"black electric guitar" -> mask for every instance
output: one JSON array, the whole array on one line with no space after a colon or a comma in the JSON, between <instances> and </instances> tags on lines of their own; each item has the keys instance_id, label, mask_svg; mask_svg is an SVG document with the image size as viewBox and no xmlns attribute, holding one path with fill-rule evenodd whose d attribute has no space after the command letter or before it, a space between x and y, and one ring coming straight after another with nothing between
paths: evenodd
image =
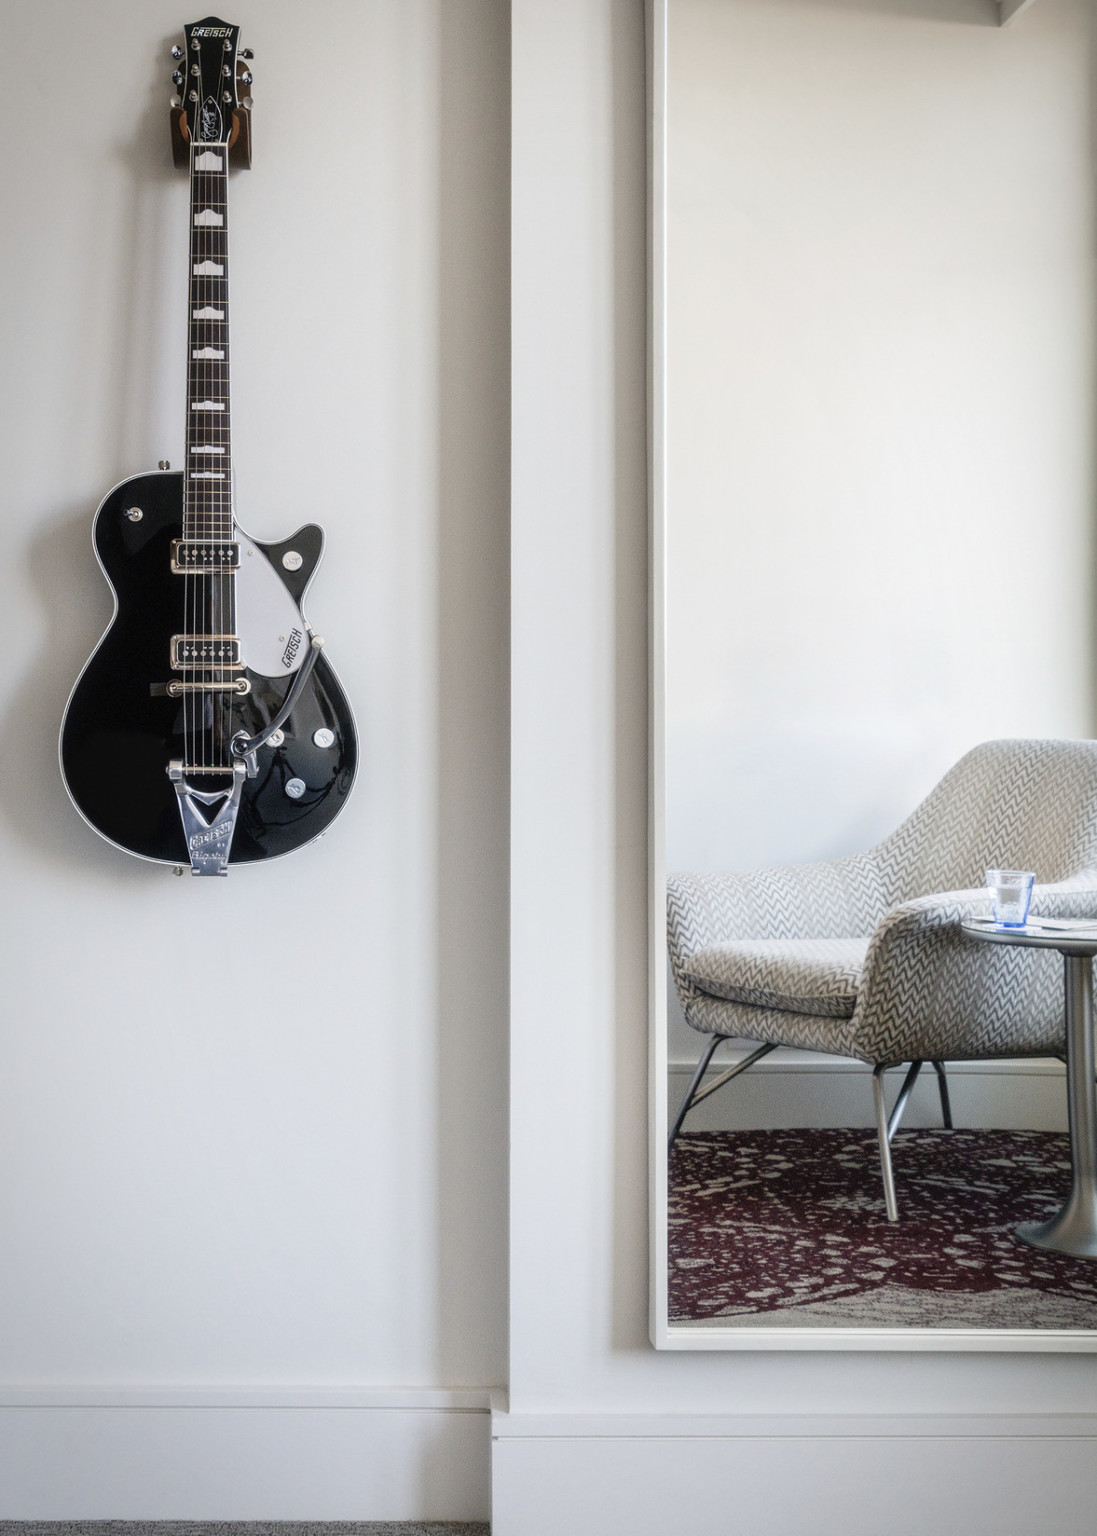
<instances>
[{"instance_id":1,"label":"black electric guitar","mask_svg":"<svg viewBox=\"0 0 1097 1536\"><path fill-rule=\"evenodd\" d=\"M210 17L185 28L185 46L172 49L178 65L172 127L177 156L190 170L189 326L184 470L131 477L110 491L93 525L96 554L117 598L115 617L74 687L61 731L61 767L71 798L93 828L119 848L146 859L190 868L195 875L224 875L229 865L257 862L293 851L321 835L346 802L358 760L353 718L347 699L300 607L322 553L323 532L311 523L278 544L251 541L235 524L230 439L228 233L228 163L247 163L250 155L250 74L237 46L239 28Z\"/></svg>"}]
</instances>

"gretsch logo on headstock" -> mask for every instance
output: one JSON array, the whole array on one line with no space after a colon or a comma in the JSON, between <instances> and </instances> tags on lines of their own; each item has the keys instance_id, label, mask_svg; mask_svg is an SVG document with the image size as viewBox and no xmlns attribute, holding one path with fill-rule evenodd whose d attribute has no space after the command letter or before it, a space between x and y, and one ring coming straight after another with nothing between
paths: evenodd
<instances>
[{"instance_id":1,"label":"gretsch logo on headstock","mask_svg":"<svg viewBox=\"0 0 1097 1536\"><path fill-rule=\"evenodd\" d=\"M222 38L231 36L233 29L229 27L224 27L218 28L201 26L191 29L191 35L197 37Z\"/></svg>"},{"instance_id":2,"label":"gretsch logo on headstock","mask_svg":"<svg viewBox=\"0 0 1097 1536\"><path fill-rule=\"evenodd\" d=\"M199 139L209 141L219 141L221 137L221 112L212 97L208 97L202 102Z\"/></svg>"}]
</instances>

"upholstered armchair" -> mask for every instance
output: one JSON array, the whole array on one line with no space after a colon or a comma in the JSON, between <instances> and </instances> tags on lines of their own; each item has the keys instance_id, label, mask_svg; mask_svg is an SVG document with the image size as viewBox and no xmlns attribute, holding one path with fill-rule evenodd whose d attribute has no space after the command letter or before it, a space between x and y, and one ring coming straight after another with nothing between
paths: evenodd
<instances>
[{"instance_id":1,"label":"upholstered armchair","mask_svg":"<svg viewBox=\"0 0 1097 1536\"><path fill-rule=\"evenodd\" d=\"M898 1220L890 1144L921 1064L932 1062L938 1075L945 1125L951 1124L944 1061L1064 1054L1062 964L1056 952L980 944L964 937L960 921L989 913L983 873L990 866L1036 871L1032 915L1097 918L1097 741L1006 740L983 743L960 760L896 832L866 852L828 862L725 873L678 873L668 880L668 948L674 981L688 1024L709 1038L670 1136L671 1145L693 1106L779 1045L854 1057L872 1065L874 1101L888 1219ZM761 1043L755 1050L708 1085L703 1080L716 1047L730 1038ZM883 1072L909 1062L910 1068L890 1117L885 1106Z\"/></svg>"}]
</instances>

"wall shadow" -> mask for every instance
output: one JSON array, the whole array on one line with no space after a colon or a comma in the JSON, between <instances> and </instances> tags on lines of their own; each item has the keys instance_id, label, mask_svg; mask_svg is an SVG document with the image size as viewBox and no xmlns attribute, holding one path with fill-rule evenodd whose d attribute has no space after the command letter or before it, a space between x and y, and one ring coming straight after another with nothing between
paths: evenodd
<instances>
[{"instance_id":1,"label":"wall shadow","mask_svg":"<svg viewBox=\"0 0 1097 1536\"><path fill-rule=\"evenodd\" d=\"M509 476L510 387L509 194L509 7L501 0L470 0L438 10L438 368L439 404L437 559L437 1046L436 1119L438 1146L437 1364L442 1382L461 1383L505 1380L509 881Z\"/></svg>"},{"instance_id":2,"label":"wall shadow","mask_svg":"<svg viewBox=\"0 0 1097 1536\"><path fill-rule=\"evenodd\" d=\"M614 1166L613 1299L613 1342L616 1349L636 1349L647 1345L648 1264L642 1257L647 1251L648 1195L647 1056L648 1024L648 852L646 839L649 759L648 687L649 619L648 561L647 392L647 125L644 9L633 0L616 0L612 7L613 191L613 261L614 327L613 356L615 657L614 786L616 844L614 993L616 1004L613 1111Z\"/></svg>"}]
</instances>

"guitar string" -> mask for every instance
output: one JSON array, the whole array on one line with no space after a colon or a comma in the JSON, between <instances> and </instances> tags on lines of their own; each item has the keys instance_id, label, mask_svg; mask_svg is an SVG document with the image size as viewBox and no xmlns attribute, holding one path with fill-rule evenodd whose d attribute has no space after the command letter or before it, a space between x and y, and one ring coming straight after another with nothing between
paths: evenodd
<instances>
[{"instance_id":1,"label":"guitar string","mask_svg":"<svg viewBox=\"0 0 1097 1536\"><path fill-rule=\"evenodd\" d=\"M183 479L190 492L186 505L192 514L187 532L198 544L209 542L212 570L185 567L185 627L188 634L233 635L235 631L235 572L215 558L212 547L233 542L230 468L223 453L218 466L191 466L194 446L217 446L227 450L228 417L227 192L227 143L192 142L191 238L192 270L188 287L191 299L189 332L187 456ZM227 687L235 682L234 669L222 642L210 641L219 647L211 658L213 681L221 686L184 695L185 752L195 766L230 769L226 749L231 738L234 700ZM222 359L195 359L192 352L202 350L193 311L221 307L219 349L227 355ZM202 398L213 398L213 387L203 388L206 361L220 363L217 398L222 407L216 425L203 426L189 407ZM221 171L200 170L194 161L206 148L221 152ZM195 225L195 216L207 206L221 213L222 225ZM211 275L192 271L216 255L223 269L216 286ZM191 472L198 467L223 475L222 480L203 478L200 489ZM222 236L215 250L214 232Z\"/></svg>"},{"instance_id":2,"label":"guitar string","mask_svg":"<svg viewBox=\"0 0 1097 1536\"><path fill-rule=\"evenodd\" d=\"M224 480L217 483L221 489L222 511L220 536L231 543L233 536L232 491L229 435L231 431L229 389L230 363L228 281L229 268L228 171L228 132L220 148L221 168L215 175L222 214L222 229L223 273L220 284L222 299L222 320L219 327L225 357L222 372L223 410L218 416L220 431L218 440L224 451ZM222 628L226 633L235 634L235 576L223 568L219 578L222 602ZM218 713L221 731L220 758L227 768L231 766L227 749L232 729L233 697L231 692L221 692ZM225 674L231 679L238 675L230 669Z\"/></svg>"},{"instance_id":3,"label":"guitar string","mask_svg":"<svg viewBox=\"0 0 1097 1536\"><path fill-rule=\"evenodd\" d=\"M190 427L190 402L192 398L194 370L191 315L196 284L193 269L196 263L197 240L194 221L197 197L194 143L192 139L190 160L189 229L187 247L190 254L188 281L189 308L187 329L188 347L187 372L187 419L185 424L183 477L184 493L183 555L184 567L184 635L194 633L193 615L196 604L195 588L198 577L192 577L185 541L193 536L196 523L194 503L195 489L191 481L189 445ZM189 679L185 669L181 669L183 685L184 739L184 765L187 769L194 764L196 752L192 695L185 687Z\"/></svg>"}]
</instances>

